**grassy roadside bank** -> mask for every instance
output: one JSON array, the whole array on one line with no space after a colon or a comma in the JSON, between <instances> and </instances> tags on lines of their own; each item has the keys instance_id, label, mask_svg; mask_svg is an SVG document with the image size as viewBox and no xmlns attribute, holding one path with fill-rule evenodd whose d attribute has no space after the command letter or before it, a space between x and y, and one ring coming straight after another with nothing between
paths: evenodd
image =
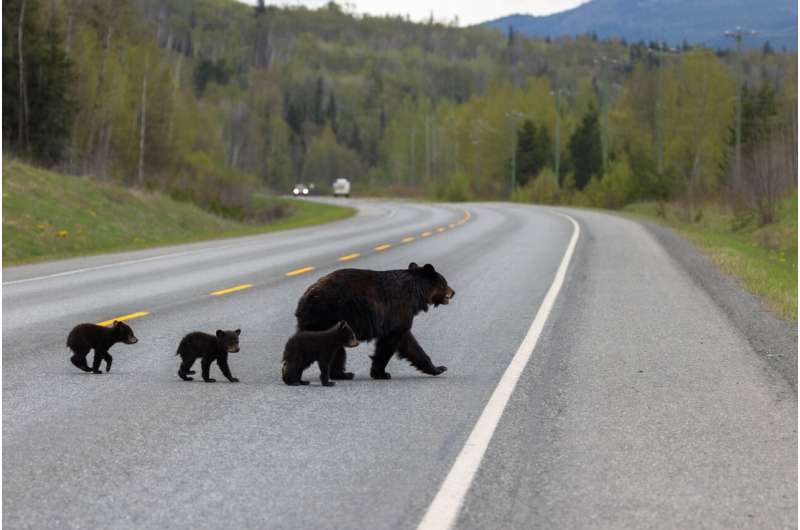
<instances>
[{"instance_id":1,"label":"grassy roadside bank","mask_svg":"<svg viewBox=\"0 0 800 530\"><path fill-rule=\"evenodd\" d=\"M215 215L190 203L178 202L163 194L133 189L84 177L67 176L37 168L17 161L3 162L3 266L60 258L199 241L209 239L247 235L324 223L347 218L355 213L354 209L320 203L259 195L253 198L260 206L266 208L282 205L285 215L273 222L262 224L249 224Z\"/></svg>"},{"instance_id":2,"label":"grassy roadside bank","mask_svg":"<svg viewBox=\"0 0 800 530\"><path fill-rule=\"evenodd\" d=\"M776 222L759 227L756 218L738 218L718 206L709 205L704 208L702 218L696 223L685 222L682 208L674 205L666 205L660 216L657 203L637 203L626 206L623 213L648 219L670 227L689 239L702 250L725 272L741 279L746 288L764 299L768 307L784 318L797 321L797 194L781 202Z\"/></svg>"}]
</instances>

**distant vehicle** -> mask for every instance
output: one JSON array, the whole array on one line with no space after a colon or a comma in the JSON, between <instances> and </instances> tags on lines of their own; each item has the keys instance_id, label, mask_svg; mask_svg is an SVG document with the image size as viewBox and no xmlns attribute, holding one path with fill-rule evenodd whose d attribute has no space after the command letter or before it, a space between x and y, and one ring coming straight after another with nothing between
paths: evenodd
<instances>
[{"instance_id":1,"label":"distant vehicle","mask_svg":"<svg viewBox=\"0 0 800 530\"><path fill-rule=\"evenodd\" d=\"M306 185L298 183L294 187L291 193L295 196L308 196L310 191L308 187Z\"/></svg>"},{"instance_id":2,"label":"distant vehicle","mask_svg":"<svg viewBox=\"0 0 800 530\"><path fill-rule=\"evenodd\" d=\"M350 197L351 188L351 184L349 180L344 178L337 178L332 185L333 189L333 196L336 197L342 196L346 197Z\"/></svg>"}]
</instances>

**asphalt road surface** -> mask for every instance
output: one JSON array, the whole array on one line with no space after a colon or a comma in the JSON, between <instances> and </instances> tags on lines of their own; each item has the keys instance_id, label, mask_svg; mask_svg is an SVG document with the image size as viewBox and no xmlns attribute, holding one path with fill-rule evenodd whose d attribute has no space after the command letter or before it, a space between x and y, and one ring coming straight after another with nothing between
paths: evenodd
<instances>
[{"instance_id":1,"label":"asphalt road surface","mask_svg":"<svg viewBox=\"0 0 800 530\"><path fill-rule=\"evenodd\" d=\"M424 518L539 312L576 231L571 220L550 209L498 204L435 205L394 202L350 201L361 209L358 216L335 224L257 236L4 269L3 281L3 523L8 528L54 529L77 528L416 528ZM562 210L578 222L580 233L560 289L528 362L524 365L474 474L468 476L451 523L458 528L780 528L797 526L797 396L785 379L773 372L703 289L699 288L646 229L634 222L602 213ZM452 303L417 316L414 333L435 362L450 369L438 378L421 375L399 358L389 362L390 382L369 379L370 344L349 351L349 366L357 378L321 388L316 367L309 368L310 387L287 387L280 380L281 349L296 325L292 312L303 290L319 276L344 266L378 269L405 268L411 261L434 264L457 292ZM238 384L227 383L213 366L216 384L179 381L175 349L185 332L241 328L241 351L229 360ZM140 343L114 346L111 374L83 374L69 364L64 340L73 325L128 316Z\"/></svg>"}]
</instances>

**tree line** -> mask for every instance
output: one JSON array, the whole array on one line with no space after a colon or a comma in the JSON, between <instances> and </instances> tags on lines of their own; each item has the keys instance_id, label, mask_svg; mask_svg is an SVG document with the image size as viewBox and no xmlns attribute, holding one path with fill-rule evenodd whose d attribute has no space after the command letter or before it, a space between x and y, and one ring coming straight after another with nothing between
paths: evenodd
<instances>
[{"instance_id":1,"label":"tree line","mask_svg":"<svg viewBox=\"0 0 800 530\"><path fill-rule=\"evenodd\" d=\"M710 193L723 194L734 203L757 209L768 223L776 198L796 186L797 108L796 55L765 48L738 54L686 46L668 51L660 42L632 43L588 35L556 39L531 39L486 28L460 28L453 22L414 23L402 17L358 16L333 2L321 8L249 6L230 0L119 0L11 0L3 3L3 136L7 151L72 174L90 174L139 186L160 188L181 199L191 200L221 213L246 216L251 192L260 187L283 193L299 180L326 188L337 177L351 178L357 188L400 189L448 199L501 198L618 207L632 200L681 198L694 206Z\"/></svg>"}]
</instances>

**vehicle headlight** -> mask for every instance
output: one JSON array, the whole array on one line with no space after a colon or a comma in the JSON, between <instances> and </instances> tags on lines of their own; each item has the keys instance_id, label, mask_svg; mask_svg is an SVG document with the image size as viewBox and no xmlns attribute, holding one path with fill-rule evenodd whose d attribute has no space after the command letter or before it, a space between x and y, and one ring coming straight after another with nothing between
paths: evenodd
<instances>
[{"instance_id":1,"label":"vehicle headlight","mask_svg":"<svg viewBox=\"0 0 800 530\"><path fill-rule=\"evenodd\" d=\"M303 193L304 195L308 195L309 191L308 189L303 189Z\"/></svg>"},{"instance_id":2,"label":"vehicle headlight","mask_svg":"<svg viewBox=\"0 0 800 530\"><path fill-rule=\"evenodd\" d=\"M299 194L299 190L298 188L294 188L293 190L293 194Z\"/></svg>"}]
</instances>

